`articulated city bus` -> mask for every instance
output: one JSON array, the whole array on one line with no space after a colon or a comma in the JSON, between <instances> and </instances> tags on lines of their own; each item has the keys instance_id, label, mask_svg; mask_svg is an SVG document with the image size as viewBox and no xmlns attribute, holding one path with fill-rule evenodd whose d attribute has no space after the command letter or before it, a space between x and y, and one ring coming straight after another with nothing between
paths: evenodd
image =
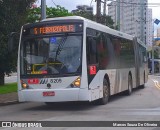
<instances>
[{"instance_id":1,"label":"articulated city bus","mask_svg":"<svg viewBox=\"0 0 160 130\"><path fill-rule=\"evenodd\" d=\"M147 80L147 73L148 75L147 64L146 49L145 45L132 36L112 29L108 27L81 17L75 16L55 18L46 19L40 22L31 24L27 24L22 27L20 37L18 57L18 96L20 102L30 101L37 102L44 102L47 104L54 102L83 101L96 101L100 104L105 104L108 102L109 96L125 91L129 94L131 94L133 88L144 85Z\"/></svg>"}]
</instances>

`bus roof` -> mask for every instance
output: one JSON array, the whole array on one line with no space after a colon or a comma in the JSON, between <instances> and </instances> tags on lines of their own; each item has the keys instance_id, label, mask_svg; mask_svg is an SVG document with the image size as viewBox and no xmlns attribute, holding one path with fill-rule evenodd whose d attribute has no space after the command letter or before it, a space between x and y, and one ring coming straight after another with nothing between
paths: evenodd
<instances>
[{"instance_id":1,"label":"bus roof","mask_svg":"<svg viewBox=\"0 0 160 130\"><path fill-rule=\"evenodd\" d=\"M76 20L74 19L79 20L85 20L85 18L78 16L64 16L66 17L62 17L48 18L43 20L40 22L46 21L59 20Z\"/></svg>"},{"instance_id":2,"label":"bus roof","mask_svg":"<svg viewBox=\"0 0 160 130\"><path fill-rule=\"evenodd\" d=\"M119 31L112 29L107 26L101 24L90 20L79 16L67 16L65 17L48 18L41 21L42 22L46 21L63 20L82 20L86 22L87 23L86 26L89 27L96 29L101 31L106 32L109 34L110 34L124 38L131 40L133 40L133 36Z\"/></svg>"}]
</instances>

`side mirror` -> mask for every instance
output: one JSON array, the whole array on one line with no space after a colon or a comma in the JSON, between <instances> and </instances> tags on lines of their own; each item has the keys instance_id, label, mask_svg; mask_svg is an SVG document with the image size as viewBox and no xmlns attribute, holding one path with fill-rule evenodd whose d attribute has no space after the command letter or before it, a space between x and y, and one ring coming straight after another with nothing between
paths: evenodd
<instances>
[{"instance_id":1,"label":"side mirror","mask_svg":"<svg viewBox=\"0 0 160 130\"><path fill-rule=\"evenodd\" d=\"M16 35L18 35L20 34L16 32L12 32L9 34L8 47L8 51L11 52L12 52L14 48L14 43L15 45L14 40Z\"/></svg>"}]
</instances>

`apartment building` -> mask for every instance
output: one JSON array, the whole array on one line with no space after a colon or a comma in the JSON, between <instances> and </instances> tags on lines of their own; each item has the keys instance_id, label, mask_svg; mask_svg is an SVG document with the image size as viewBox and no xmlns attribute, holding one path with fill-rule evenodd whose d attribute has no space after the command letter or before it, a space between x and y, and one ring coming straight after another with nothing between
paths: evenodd
<instances>
[{"instance_id":1,"label":"apartment building","mask_svg":"<svg viewBox=\"0 0 160 130\"><path fill-rule=\"evenodd\" d=\"M92 6L84 5L77 5L76 8L78 9L72 10L72 13L75 13L81 11L85 11L89 13L93 14L93 7Z\"/></svg>"},{"instance_id":2,"label":"apartment building","mask_svg":"<svg viewBox=\"0 0 160 130\"><path fill-rule=\"evenodd\" d=\"M152 9L147 9L147 18L146 23L147 27L146 30L147 28L146 33L146 41L148 46L152 46L153 41L154 37L153 32L154 31L153 28L154 28L153 25L154 24L152 18Z\"/></svg>"},{"instance_id":3,"label":"apartment building","mask_svg":"<svg viewBox=\"0 0 160 130\"><path fill-rule=\"evenodd\" d=\"M147 44L148 40L147 27L147 5L148 1L146 0L118 0L111 2L108 6L108 15L110 15L115 23L115 25L118 25L120 30L121 31L137 37L141 40Z\"/></svg>"}]
</instances>

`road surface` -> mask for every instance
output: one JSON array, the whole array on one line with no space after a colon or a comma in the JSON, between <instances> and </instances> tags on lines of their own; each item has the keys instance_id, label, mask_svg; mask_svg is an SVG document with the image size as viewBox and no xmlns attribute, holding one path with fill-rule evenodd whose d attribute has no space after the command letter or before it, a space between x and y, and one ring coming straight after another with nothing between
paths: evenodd
<instances>
[{"instance_id":1,"label":"road surface","mask_svg":"<svg viewBox=\"0 0 160 130\"><path fill-rule=\"evenodd\" d=\"M123 94L119 94L111 97L110 102L106 105L96 105L93 103L83 103L85 102L77 103L58 103L50 107L42 103L22 103L13 105L3 106L0 107L0 120L3 121L160 121L160 77L156 76L149 76L149 80L144 89L135 89L130 97ZM160 128L152 127L141 127L143 128L135 127L131 128L125 127L121 127L117 128L111 127L92 128L90 127L86 128L82 127L76 127L68 128L70 127L62 128L53 128L51 127L46 129L50 130L54 129L61 130L82 130L80 129L86 130L90 129L101 130L138 130L160 130ZM10 130L10 128L1 128L3 129ZM13 128L11 129L15 130L18 128ZM25 129L29 130L32 128L27 128ZM45 128L40 128L43 129Z\"/></svg>"}]
</instances>

